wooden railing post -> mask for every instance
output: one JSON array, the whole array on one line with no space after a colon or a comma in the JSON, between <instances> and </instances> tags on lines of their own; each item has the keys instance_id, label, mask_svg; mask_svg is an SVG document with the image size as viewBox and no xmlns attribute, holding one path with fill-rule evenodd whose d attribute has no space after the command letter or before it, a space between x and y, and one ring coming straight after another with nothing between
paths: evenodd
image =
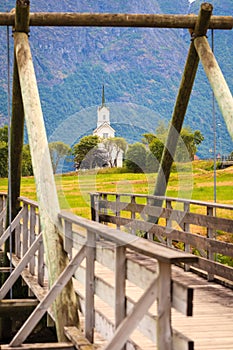
<instances>
[{"instance_id":1,"label":"wooden railing post","mask_svg":"<svg viewBox=\"0 0 233 350\"><path fill-rule=\"evenodd\" d=\"M65 250L69 255L70 260L72 257L72 250L73 244L72 240L73 238L72 225L73 224L66 220L65 219L64 225L65 231L64 244L64 248Z\"/></svg>"},{"instance_id":2,"label":"wooden railing post","mask_svg":"<svg viewBox=\"0 0 233 350\"><path fill-rule=\"evenodd\" d=\"M157 346L158 350L172 350L172 340L171 317L171 265L168 263L164 263L159 260L159 278L158 301L158 312L157 335Z\"/></svg>"},{"instance_id":3,"label":"wooden railing post","mask_svg":"<svg viewBox=\"0 0 233 350\"><path fill-rule=\"evenodd\" d=\"M120 194L116 194L116 217L120 217L120 212L118 207L118 203L120 203ZM117 223L117 227L116 225L117 229L120 229L120 226L118 222Z\"/></svg>"},{"instance_id":4,"label":"wooden railing post","mask_svg":"<svg viewBox=\"0 0 233 350\"><path fill-rule=\"evenodd\" d=\"M4 196L2 195L0 195L0 214L1 214L4 208ZM0 236L3 234L4 230L4 220L3 216L0 220Z\"/></svg>"},{"instance_id":5,"label":"wooden railing post","mask_svg":"<svg viewBox=\"0 0 233 350\"><path fill-rule=\"evenodd\" d=\"M207 227L207 238L209 238L213 239L215 235L214 232L215 231L211 228ZM208 249L207 254L207 258L212 261L214 261L214 253L210 250L212 249ZM214 216L214 208L212 207L208 207L207 205L207 216ZM208 281L213 281L214 279L214 274L208 273Z\"/></svg>"},{"instance_id":6,"label":"wooden railing post","mask_svg":"<svg viewBox=\"0 0 233 350\"><path fill-rule=\"evenodd\" d=\"M21 230L21 223L19 223L15 229L15 253L18 258L21 258L21 242L20 238Z\"/></svg>"},{"instance_id":7,"label":"wooden railing post","mask_svg":"<svg viewBox=\"0 0 233 350\"><path fill-rule=\"evenodd\" d=\"M131 220L134 221L136 217L135 212L133 209L131 212ZM131 203L133 206L136 202L135 196L133 194L131 197ZM135 235L136 233L135 229L134 229L132 224L131 230L131 234Z\"/></svg>"},{"instance_id":8,"label":"wooden railing post","mask_svg":"<svg viewBox=\"0 0 233 350\"><path fill-rule=\"evenodd\" d=\"M22 250L22 255L25 255L26 251L27 253L29 241L28 240L28 222L29 224L28 217L28 204L24 204L24 208L23 223L23 233Z\"/></svg>"},{"instance_id":9,"label":"wooden railing post","mask_svg":"<svg viewBox=\"0 0 233 350\"><path fill-rule=\"evenodd\" d=\"M126 289L125 291L126 283L125 284L126 276L126 254L125 256L126 251L125 246L116 246L115 251L115 330L119 326L124 319L126 315L126 294L125 296ZM121 350L125 350L126 346L122 347L124 348L118 349Z\"/></svg>"},{"instance_id":10,"label":"wooden railing post","mask_svg":"<svg viewBox=\"0 0 233 350\"><path fill-rule=\"evenodd\" d=\"M38 281L39 285L44 286L44 246L43 241L41 241L38 250Z\"/></svg>"},{"instance_id":11,"label":"wooden railing post","mask_svg":"<svg viewBox=\"0 0 233 350\"><path fill-rule=\"evenodd\" d=\"M36 221L36 208L32 205L30 205L30 224L29 222L30 228L30 232L29 241L30 247L34 241L36 237L35 233ZM36 274L35 273L35 257L33 257L30 262L29 266L29 270L32 275Z\"/></svg>"},{"instance_id":12,"label":"wooden railing post","mask_svg":"<svg viewBox=\"0 0 233 350\"><path fill-rule=\"evenodd\" d=\"M184 202L184 212L185 214L190 211L190 203L186 202ZM190 232L190 227L189 223L184 222L184 226L183 228L185 232ZM185 252L190 253L190 244L186 243L185 244ZM187 264L184 265L184 269L187 273L190 270L190 266Z\"/></svg>"},{"instance_id":13,"label":"wooden railing post","mask_svg":"<svg viewBox=\"0 0 233 350\"><path fill-rule=\"evenodd\" d=\"M95 284L94 279L95 259L96 251L96 238L94 232L90 232L88 229L87 233L86 254L86 292L85 315L85 336L92 344L94 339L94 331L95 321L94 317L95 313L94 306Z\"/></svg>"},{"instance_id":14,"label":"wooden railing post","mask_svg":"<svg viewBox=\"0 0 233 350\"><path fill-rule=\"evenodd\" d=\"M171 219L172 213L167 220L166 218L166 227L168 232L167 235L168 233L167 240L167 245L168 247L172 247L172 241L169 237L169 232L171 231L172 227L172 221ZM172 209L172 201L168 199L166 199L166 208L168 209Z\"/></svg>"},{"instance_id":15,"label":"wooden railing post","mask_svg":"<svg viewBox=\"0 0 233 350\"><path fill-rule=\"evenodd\" d=\"M92 221L96 221L96 217L95 204L95 194L91 193L90 196L91 212L91 219Z\"/></svg>"}]
</instances>

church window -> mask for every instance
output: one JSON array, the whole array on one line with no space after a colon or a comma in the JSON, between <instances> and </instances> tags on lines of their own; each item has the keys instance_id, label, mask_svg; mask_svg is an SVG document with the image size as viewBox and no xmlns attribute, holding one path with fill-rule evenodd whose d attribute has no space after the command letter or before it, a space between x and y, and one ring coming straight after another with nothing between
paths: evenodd
<instances>
[{"instance_id":1,"label":"church window","mask_svg":"<svg viewBox=\"0 0 233 350\"><path fill-rule=\"evenodd\" d=\"M108 133L103 133L103 137L104 139L108 138Z\"/></svg>"},{"instance_id":2,"label":"church window","mask_svg":"<svg viewBox=\"0 0 233 350\"><path fill-rule=\"evenodd\" d=\"M104 114L103 116L103 120L106 120L106 116Z\"/></svg>"}]
</instances>

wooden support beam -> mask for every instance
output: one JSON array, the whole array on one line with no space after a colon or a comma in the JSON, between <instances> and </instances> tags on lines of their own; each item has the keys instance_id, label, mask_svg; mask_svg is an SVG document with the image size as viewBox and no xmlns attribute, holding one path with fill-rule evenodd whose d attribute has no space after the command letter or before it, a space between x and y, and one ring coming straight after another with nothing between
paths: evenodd
<instances>
[{"instance_id":1,"label":"wooden support beam","mask_svg":"<svg viewBox=\"0 0 233 350\"><path fill-rule=\"evenodd\" d=\"M156 28L154 27L175 28L194 28L198 19L197 15L189 14L191 15L155 14L122 14L100 13L55 13L48 12L42 13L30 13L30 26L91 26L114 27L149 27ZM209 28L218 29L233 29L233 16L213 16L209 24ZM14 15L7 13L0 13L0 25L14 25Z\"/></svg>"},{"instance_id":2,"label":"wooden support beam","mask_svg":"<svg viewBox=\"0 0 233 350\"><path fill-rule=\"evenodd\" d=\"M11 230L10 227L7 228L0 238L0 247L2 246L9 237L12 229L13 231L16 228L20 221L23 216L24 210L24 208L23 208L14 219L11 224Z\"/></svg>"},{"instance_id":3,"label":"wooden support beam","mask_svg":"<svg viewBox=\"0 0 233 350\"><path fill-rule=\"evenodd\" d=\"M0 317L18 317L21 313L22 317L27 309L27 313L28 313L32 312L34 308L38 305L38 300L34 299L5 299L0 301Z\"/></svg>"},{"instance_id":4,"label":"wooden support beam","mask_svg":"<svg viewBox=\"0 0 233 350\"><path fill-rule=\"evenodd\" d=\"M233 98L229 88L219 66L212 51L206 38L207 37L196 37L194 40L194 44L206 74L208 78L221 112L223 116L227 126L229 133L233 140Z\"/></svg>"},{"instance_id":5,"label":"wooden support beam","mask_svg":"<svg viewBox=\"0 0 233 350\"><path fill-rule=\"evenodd\" d=\"M27 33L14 32L15 47L15 51L25 115L33 167L36 184L38 203L43 233L46 261L48 267L50 283L54 283L68 264L68 258L66 253L63 248L63 237L62 230L58 214L60 211L48 145L38 90ZM77 301L71 280L66 286L54 303L54 310L58 340L65 341L64 328L65 325L78 325Z\"/></svg>"},{"instance_id":6,"label":"wooden support beam","mask_svg":"<svg viewBox=\"0 0 233 350\"><path fill-rule=\"evenodd\" d=\"M8 185L8 194L11 187L11 196L8 196L8 210L6 222L6 227L10 226L9 225L9 205L11 205L11 219L14 219L20 209L20 205L18 201L18 197L20 196L21 174L22 162L22 155L24 139L24 112L19 80L18 71L15 55L14 54L13 77L12 105L11 131L10 144L11 152L10 156L11 170L10 182L11 186ZM28 33L29 29L29 0L17 0L16 5L14 23L14 30L22 32ZM7 241L5 245L5 255L9 250L9 241ZM12 237L12 251L14 252L15 245L14 234ZM11 200L11 204L9 204L9 200Z\"/></svg>"},{"instance_id":7,"label":"wooden support beam","mask_svg":"<svg viewBox=\"0 0 233 350\"><path fill-rule=\"evenodd\" d=\"M175 105L169 130L160 165L154 192L154 195L159 196L164 196L165 194L175 153L177 144L178 142L189 100L197 69L199 60L193 41L192 40L190 47L180 86ZM203 3L200 9L198 18L194 30L195 36L205 35L209 25L210 18L213 8L211 4ZM162 206L162 200L155 200L153 205Z\"/></svg>"},{"instance_id":8,"label":"wooden support beam","mask_svg":"<svg viewBox=\"0 0 233 350\"><path fill-rule=\"evenodd\" d=\"M37 250L42 239L42 233L40 233L37 237L37 238L33 243L30 248L21 260L20 262L2 286L0 290L0 299L3 299L19 277L21 273L34 255Z\"/></svg>"}]
</instances>

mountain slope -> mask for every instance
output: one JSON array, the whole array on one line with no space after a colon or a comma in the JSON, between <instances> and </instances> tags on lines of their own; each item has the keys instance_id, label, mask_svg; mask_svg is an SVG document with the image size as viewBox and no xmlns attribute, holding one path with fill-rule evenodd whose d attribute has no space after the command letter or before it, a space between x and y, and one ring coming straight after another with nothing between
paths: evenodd
<instances>
[{"instance_id":1,"label":"mountain slope","mask_svg":"<svg viewBox=\"0 0 233 350\"><path fill-rule=\"evenodd\" d=\"M187 30L179 29L103 28L33 28L31 30L30 40L47 131L51 138L65 138L69 143L73 143L96 126L96 109L101 101L102 84L105 83L106 98L107 104L111 106L111 121L118 124L127 123L138 127L135 138L141 140L140 128L149 131L154 131L159 120L169 121L172 113L190 43L190 37ZM60 2L42 0L38 2L31 0L31 11L45 11L133 13L187 13L189 10L194 13L198 13L201 1L194 1L191 6L187 0L182 0L175 2L171 0L145 0L141 2L134 0L125 1L121 0L115 1L91 0L87 2L83 0L73 1L67 0ZM206 138L199 150L199 155L203 157L211 157L209 151L213 146L212 113L212 93L207 80L200 64L185 120L185 124L201 131ZM232 61L233 48L232 41L233 31L215 31L215 53L231 90L233 90L233 77ZM232 141L227 131L224 121L216 106L216 112L218 128L217 133L217 153L230 152L233 148ZM0 114L6 115L6 53L3 49L0 55L1 72L0 81ZM214 14L221 15L231 15L233 6L232 0L213 0ZM5 1L0 7L0 11L7 11L14 7L14 1ZM6 48L6 41L5 28L0 28L0 40ZM66 136L61 132L65 120ZM210 42L212 33L208 33ZM117 129L122 130L122 126Z\"/></svg>"}]
</instances>

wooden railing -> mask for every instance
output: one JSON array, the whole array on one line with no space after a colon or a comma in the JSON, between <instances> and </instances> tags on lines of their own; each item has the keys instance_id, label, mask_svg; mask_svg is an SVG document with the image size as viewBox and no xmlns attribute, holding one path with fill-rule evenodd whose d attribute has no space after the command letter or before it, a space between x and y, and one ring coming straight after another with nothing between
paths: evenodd
<instances>
[{"instance_id":1,"label":"wooden railing","mask_svg":"<svg viewBox=\"0 0 233 350\"><path fill-rule=\"evenodd\" d=\"M91 193L92 219L99 222L113 224L117 227L134 235L146 236L151 241L158 241L167 246L177 248L199 256L198 263L193 263L192 266L208 273L209 281L216 276L233 281L233 267L227 264L233 264L233 206L185 199L164 197L158 197L136 194L122 194L103 192ZM156 200L164 203L163 207L154 205ZM153 217L158 218L157 224L153 224ZM189 270L189 265L185 265L185 269Z\"/></svg>"},{"instance_id":2,"label":"wooden railing","mask_svg":"<svg viewBox=\"0 0 233 350\"><path fill-rule=\"evenodd\" d=\"M45 294L46 278L47 274L43 251L43 243L38 211L36 203L24 198L20 198L22 208L12 223L11 228L15 235L15 252L11 258L15 269L0 289L0 299L3 299L18 278L20 274L28 285L30 289L40 302L31 315L15 336L11 342L10 346L18 346L22 344L44 314L48 311L53 318L50 306L67 282L73 277L74 285L79 296L81 311L84 316L84 334L90 343L94 343L94 329L103 335L107 341L106 350L114 350L124 349L127 342L131 344L131 349L138 349L136 341L130 337L136 326L144 336L157 343L157 349L193 349L193 342L174 330L171 325L171 307L175 308L186 315L192 315L192 303L190 290L175 281L172 281L171 272L171 265L175 263L185 263L190 264L198 261L198 258L186 253L171 249L157 244L155 249L154 243L145 240L116 229L67 213L59 214L64 233L64 247L71 261L53 286ZM129 298L126 294L126 285L129 281L140 290L140 295L136 300ZM101 275L106 268L111 271L114 277L114 285ZM0 247L10 235L10 230L6 229L0 237ZM113 312L113 319L103 307L98 305L98 300L102 300ZM150 266L154 265L152 269L140 264L141 258L150 260ZM152 314L148 310L154 302L157 306L157 314ZM68 337L72 338L68 326L65 330ZM75 327L71 327L73 333Z\"/></svg>"}]
</instances>

